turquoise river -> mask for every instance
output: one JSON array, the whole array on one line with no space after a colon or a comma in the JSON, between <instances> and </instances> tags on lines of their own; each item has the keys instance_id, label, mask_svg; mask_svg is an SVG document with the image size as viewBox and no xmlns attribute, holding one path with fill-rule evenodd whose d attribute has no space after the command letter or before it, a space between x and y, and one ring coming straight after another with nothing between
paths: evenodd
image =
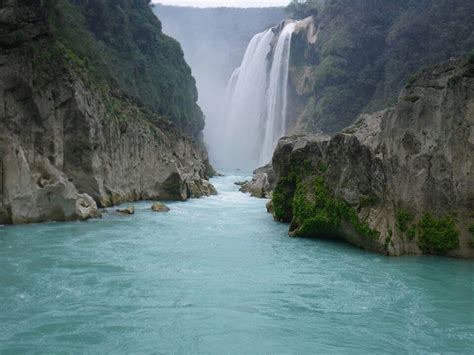
<instances>
[{"instance_id":1,"label":"turquoise river","mask_svg":"<svg viewBox=\"0 0 474 355\"><path fill-rule=\"evenodd\" d=\"M171 213L158 215L150 210L151 202L135 202L136 215L120 216L110 209L102 219L83 222L41 224L0 228L0 353L92 353L225 354L404 353L472 353L474 343L473 262L437 257L405 257L391 258L363 251L345 244L311 239L292 239L287 236L287 226L274 222L265 209L266 201L253 198L238 192L233 182L242 180L243 176L234 175L212 179L220 195L183 202L170 203Z\"/></svg>"}]
</instances>

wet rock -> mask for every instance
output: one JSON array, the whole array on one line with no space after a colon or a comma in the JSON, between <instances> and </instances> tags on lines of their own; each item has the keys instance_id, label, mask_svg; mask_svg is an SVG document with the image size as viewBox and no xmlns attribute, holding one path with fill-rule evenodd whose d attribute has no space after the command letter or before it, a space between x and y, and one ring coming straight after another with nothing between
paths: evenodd
<instances>
[{"instance_id":1,"label":"wet rock","mask_svg":"<svg viewBox=\"0 0 474 355\"><path fill-rule=\"evenodd\" d=\"M267 165L257 169L253 172L253 176L251 181L247 181L242 183L240 190L242 192L251 194L251 196L259 198L271 198L272 192L275 182L275 175L273 169L271 165Z\"/></svg>"},{"instance_id":2,"label":"wet rock","mask_svg":"<svg viewBox=\"0 0 474 355\"><path fill-rule=\"evenodd\" d=\"M159 202L155 202L152 206L151 209L155 212L169 212L170 210L170 208L164 204Z\"/></svg>"},{"instance_id":3,"label":"wet rock","mask_svg":"<svg viewBox=\"0 0 474 355\"><path fill-rule=\"evenodd\" d=\"M273 196L273 213L276 220L291 223L289 233L294 236L337 237L362 248L390 255L415 254L425 253L467 258L474 258L473 237L468 228L474 224L474 66L474 62L466 60L451 60L421 72L401 93L395 108L360 117L353 126L331 137L319 135L302 135L281 138L273 156L273 166L277 181ZM416 96L417 100L405 99Z\"/></svg>"},{"instance_id":4,"label":"wet rock","mask_svg":"<svg viewBox=\"0 0 474 355\"><path fill-rule=\"evenodd\" d=\"M123 209L117 209L116 212L123 214L131 215L135 214L135 210L133 206L128 207Z\"/></svg>"}]
</instances>

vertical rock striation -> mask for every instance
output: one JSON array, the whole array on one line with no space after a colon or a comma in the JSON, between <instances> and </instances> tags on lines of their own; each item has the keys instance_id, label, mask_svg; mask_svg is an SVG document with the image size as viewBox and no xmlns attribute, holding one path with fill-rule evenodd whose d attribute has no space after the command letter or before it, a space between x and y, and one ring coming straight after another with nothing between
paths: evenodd
<instances>
[{"instance_id":1,"label":"vertical rock striation","mask_svg":"<svg viewBox=\"0 0 474 355\"><path fill-rule=\"evenodd\" d=\"M272 200L274 217L283 222L291 222L289 235L340 238L360 247L391 255L426 253L468 258L474 258L474 62L470 60L452 60L423 71L401 93L395 108L368 115L362 115L353 126L331 137L314 135L285 137L280 140L272 160L277 181Z\"/></svg>"},{"instance_id":2,"label":"vertical rock striation","mask_svg":"<svg viewBox=\"0 0 474 355\"><path fill-rule=\"evenodd\" d=\"M0 10L0 224L38 222L48 220L70 220L91 218L99 215L98 208L138 199L174 199L181 200L216 193L207 176L211 170L206 152L200 143L184 135L170 124L144 109L128 97L111 97L107 91L99 90L87 81L87 76L78 69L73 55L57 41L46 20L40 4L34 5L9 0ZM119 118L109 107L111 101L121 103L124 114Z\"/></svg>"}]
</instances>

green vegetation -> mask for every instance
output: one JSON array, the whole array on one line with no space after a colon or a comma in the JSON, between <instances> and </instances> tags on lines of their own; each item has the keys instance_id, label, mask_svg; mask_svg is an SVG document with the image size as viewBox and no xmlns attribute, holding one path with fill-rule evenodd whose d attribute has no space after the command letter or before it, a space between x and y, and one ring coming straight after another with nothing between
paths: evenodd
<instances>
[{"instance_id":1,"label":"green vegetation","mask_svg":"<svg viewBox=\"0 0 474 355\"><path fill-rule=\"evenodd\" d=\"M466 55L466 57L470 63L474 63L474 49L472 50L470 50Z\"/></svg>"},{"instance_id":2,"label":"green vegetation","mask_svg":"<svg viewBox=\"0 0 474 355\"><path fill-rule=\"evenodd\" d=\"M378 232L371 229L366 222L360 220L355 209L342 199L335 196L330 190L323 175L327 170L327 164L322 160L315 162L315 168L310 160L291 157L288 168L288 173L279 179L273 193L273 212L276 219L282 222L292 222L297 228L294 235L302 235L309 236L323 233L338 233L342 220L349 221L359 234L373 240L379 236ZM376 196L364 196L366 203L376 203ZM315 179L314 174L319 174Z\"/></svg>"},{"instance_id":3,"label":"green vegetation","mask_svg":"<svg viewBox=\"0 0 474 355\"><path fill-rule=\"evenodd\" d=\"M415 80L416 82L417 76L415 75L411 75L407 80L406 82L407 86L414 84Z\"/></svg>"},{"instance_id":4,"label":"green vegetation","mask_svg":"<svg viewBox=\"0 0 474 355\"><path fill-rule=\"evenodd\" d=\"M295 18L300 19L313 15L317 15L319 9L323 2L324 1L318 0L306 0L306 2L301 2L298 0L293 0L285 9L285 10L291 17Z\"/></svg>"},{"instance_id":5,"label":"green vegetation","mask_svg":"<svg viewBox=\"0 0 474 355\"><path fill-rule=\"evenodd\" d=\"M376 196L372 194L368 195L362 195L360 198L360 206L363 207L370 207L375 205L379 202L379 198Z\"/></svg>"},{"instance_id":6,"label":"green vegetation","mask_svg":"<svg viewBox=\"0 0 474 355\"><path fill-rule=\"evenodd\" d=\"M203 114L197 104L197 92L190 68L186 65L180 45L173 39L163 34L160 23L149 7L147 0L128 1L124 0L104 0L98 1L76 0L47 0L45 4L45 11L57 39L87 84L112 97L107 104L108 109L121 114L121 118L134 116L123 114L130 105L138 107L143 105L143 110L153 112L171 121L183 131L196 136L204 126ZM124 98L126 103L120 103Z\"/></svg>"},{"instance_id":7,"label":"green vegetation","mask_svg":"<svg viewBox=\"0 0 474 355\"><path fill-rule=\"evenodd\" d=\"M319 172L321 173L325 173L328 169L329 167L325 162L321 161L319 162L317 167Z\"/></svg>"},{"instance_id":8,"label":"green vegetation","mask_svg":"<svg viewBox=\"0 0 474 355\"><path fill-rule=\"evenodd\" d=\"M313 170L311 161L307 159L301 161L293 157L290 161L289 171L287 175L279 179L273 192L272 198L274 210L274 215L277 220L283 222L290 222L293 215L293 197L298 185L305 177L310 175ZM320 161L317 165L318 167L323 169L326 167L324 162Z\"/></svg>"},{"instance_id":9,"label":"green vegetation","mask_svg":"<svg viewBox=\"0 0 474 355\"><path fill-rule=\"evenodd\" d=\"M273 192L272 198L273 208L273 212L276 219L281 222L290 222L293 215L293 208L292 203L294 192L296 188L296 179L293 174L288 177L284 177L280 178Z\"/></svg>"},{"instance_id":10,"label":"green vegetation","mask_svg":"<svg viewBox=\"0 0 474 355\"><path fill-rule=\"evenodd\" d=\"M459 233L456 228L455 222L453 218L449 216L447 216L437 219L428 214L425 214L420 222L418 226L419 235L418 244L423 251L440 252L445 252L457 248L459 244L459 238L458 240Z\"/></svg>"},{"instance_id":11,"label":"green vegetation","mask_svg":"<svg viewBox=\"0 0 474 355\"><path fill-rule=\"evenodd\" d=\"M471 223L469 227L469 232L470 232L472 237L470 241L470 245L473 249L474 247L474 223Z\"/></svg>"},{"instance_id":12,"label":"green vegetation","mask_svg":"<svg viewBox=\"0 0 474 355\"><path fill-rule=\"evenodd\" d=\"M314 51L310 51L304 46L305 36L294 35L292 46L292 73L300 72L298 66L312 66L313 70L309 82L313 82L313 88L308 93L303 105L295 102L296 107L293 111L301 121L301 125L311 131L322 130L332 132L338 131L352 123L361 112L369 112L382 109L392 104L404 86L413 82L414 75L428 66L442 62L452 57L462 57L468 48L474 48L474 38L471 34L474 30L474 1L424 0L417 1L405 0L396 1L376 0L361 1L345 0L332 0L317 8L316 24L320 29ZM416 102L415 97L407 97L408 102ZM293 7L304 7L304 4L292 4Z\"/></svg>"},{"instance_id":13,"label":"green vegetation","mask_svg":"<svg viewBox=\"0 0 474 355\"><path fill-rule=\"evenodd\" d=\"M318 233L335 233L340 225L341 221L341 207L338 201L332 197L326 185L323 177L317 177L314 182L314 197L310 200L306 197L307 193L306 189L302 183L298 184L293 200L293 220L298 226L297 235L309 236Z\"/></svg>"},{"instance_id":14,"label":"green vegetation","mask_svg":"<svg viewBox=\"0 0 474 355\"><path fill-rule=\"evenodd\" d=\"M397 213L397 225L401 232L405 233L406 232L407 232L409 226L415 219L414 215L403 209L400 209Z\"/></svg>"},{"instance_id":15,"label":"green vegetation","mask_svg":"<svg viewBox=\"0 0 474 355\"><path fill-rule=\"evenodd\" d=\"M295 233L296 235L309 236L330 233L335 234L340 233L340 228L342 220L349 221L359 234L373 240L379 237L379 233L371 229L366 222L360 220L355 210L346 202L342 199L334 196L327 185L324 177L319 176L314 179L313 190L309 194L303 183L298 183L293 200L293 221L298 227Z\"/></svg>"},{"instance_id":16,"label":"green vegetation","mask_svg":"<svg viewBox=\"0 0 474 355\"><path fill-rule=\"evenodd\" d=\"M413 95L409 95L411 96L407 96L403 97L403 100L409 102L413 103L417 102L420 98L419 96Z\"/></svg>"},{"instance_id":17,"label":"green vegetation","mask_svg":"<svg viewBox=\"0 0 474 355\"><path fill-rule=\"evenodd\" d=\"M416 239L417 229L416 225L411 225L408 229L406 233L407 237L408 235L409 240L413 240L415 237Z\"/></svg>"},{"instance_id":18,"label":"green vegetation","mask_svg":"<svg viewBox=\"0 0 474 355\"><path fill-rule=\"evenodd\" d=\"M469 227L469 231L474 237L474 223L471 223Z\"/></svg>"}]
</instances>

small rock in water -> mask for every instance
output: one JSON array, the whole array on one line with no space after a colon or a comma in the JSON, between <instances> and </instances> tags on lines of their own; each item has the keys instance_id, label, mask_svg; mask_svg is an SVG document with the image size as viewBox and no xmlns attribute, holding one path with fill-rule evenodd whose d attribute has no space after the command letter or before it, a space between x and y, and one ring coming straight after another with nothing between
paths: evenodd
<instances>
[{"instance_id":1,"label":"small rock in water","mask_svg":"<svg viewBox=\"0 0 474 355\"><path fill-rule=\"evenodd\" d=\"M273 202L272 201L268 201L270 202L267 202L266 207L268 213L273 214L274 210L273 206Z\"/></svg>"},{"instance_id":2,"label":"small rock in water","mask_svg":"<svg viewBox=\"0 0 474 355\"><path fill-rule=\"evenodd\" d=\"M234 184L238 186L242 186L248 183L248 180L244 180L246 181L242 181L234 182Z\"/></svg>"},{"instance_id":3,"label":"small rock in water","mask_svg":"<svg viewBox=\"0 0 474 355\"><path fill-rule=\"evenodd\" d=\"M130 206L131 207L128 207L124 209L117 209L116 211L123 214L133 215L135 212L135 211L134 207Z\"/></svg>"},{"instance_id":4,"label":"small rock in water","mask_svg":"<svg viewBox=\"0 0 474 355\"><path fill-rule=\"evenodd\" d=\"M170 211L170 208L163 204L159 202L155 202L152 206L151 209L156 212L166 212Z\"/></svg>"}]
</instances>

